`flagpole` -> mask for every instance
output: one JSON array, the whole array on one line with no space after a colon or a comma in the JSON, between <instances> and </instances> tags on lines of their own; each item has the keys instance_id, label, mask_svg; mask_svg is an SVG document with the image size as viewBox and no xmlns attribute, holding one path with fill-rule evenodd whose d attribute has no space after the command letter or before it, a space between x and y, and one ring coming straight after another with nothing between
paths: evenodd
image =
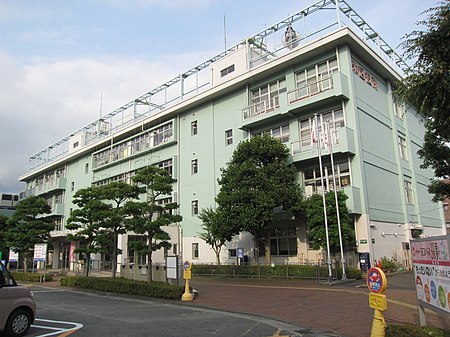
<instances>
[{"instance_id":1,"label":"flagpole","mask_svg":"<svg viewBox=\"0 0 450 337\"><path fill-rule=\"evenodd\" d=\"M321 135L318 131L317 114L314 115L315 128L317 128L318 149L319 165L321 181L323 203L324 221L326 235L327 255L328 273L329 271L328 278L328 283L331 284L332 280L331 260L330 251L329 238L327 218L326 205L325 190L323 180L323 174L321 154Z\"/></svg>"},{"instance_id":2,"label":"flagpole","mask_svg":"<svg viewBox=\"0 0 450 337\"><path fill-rule=\"evenodd\" d=\"M342 280L347 280L345 268L345 259L343 251L343 246L341 226L339 209L338 196L337 192L335 172L334 165L333 150L332 148L333 140L331 136L331 133L329 125L329 121L327 121L327 130L328 140L330 155L332 169L333 181L333 185L335 198L336 208L337 219L339 238L341 258L342 270Z\"/></svg>"}]
</instances>

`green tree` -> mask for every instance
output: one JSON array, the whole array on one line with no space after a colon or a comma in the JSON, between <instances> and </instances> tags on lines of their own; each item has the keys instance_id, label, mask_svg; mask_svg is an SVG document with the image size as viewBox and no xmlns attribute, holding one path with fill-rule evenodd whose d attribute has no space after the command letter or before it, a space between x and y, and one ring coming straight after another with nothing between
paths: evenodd
<instances>
[{"instance_id":1,"label":"green tree","mask_svg":"<svg viewBox=\"0 0 450 337\"><path fill-rule=\"evenodd\" d=\"M5 249L6 247L7 249L5 239L6 241L6 234L7 224L8 218L2 214L0 214L0 249Z\"/></svg>"},{"instance_id":2,"label":"green tree","mask_svg":"<svg viewBox=\"0 0 450 337\"><path fill-rule=\"evenodd\" d=\"M124 221L125 216L123 209L124 204L127 200L139 198L139 187L136 185L131 185L124 182L114 182L109 184L99 187L99 193L102 199L110 201L112 205L110 212L104 222L105 229L112 232L112 236L113 242L111 247L112 259L112 277L116 277L117 261L117 256L122 253L118 248L118 236L127 232Z\"/></svg>"},{"instance_id":3,"label":"green tree","mask_svg":"<svg viewBox=\"0 0 450 337\"><path fill-rule=\"evenodd\" d=\"M398 86L396 93L401 100L411 105L423 116L423 120L426 130L423 146L418 153L423 160L422 168L431 167L434 171L434 175L439 178L450 178L450 149L449 145L450 139L450 49L449 39L450 35L450 1L444 1L440 6L428 10L428 20L419 22L427 28L423 31L414 31L407 35L403 44L406 58L415 61L411 70ZM442 180L434 180L429 187L430 193L435 194L434 201L441 200L450 196L450 185Z\"/></svg>"},{"instance_id":4,"label":"green tree","mask_svg":"<svg viewBox=\"0 0 450 337\"><path fill-rule=\"evenodd\" d=\"M25 272L28 270L28 262L31 257L32 260L32 254L35 244L43 243L47 242L51 232L55 227L50 217L45 215L51 213L51 208L43 197L36 196L32 196L23 200L16 206L16 210L7 223L8 225L5 233L6 241L6 245L12 248L23 259Z\"/></svg>"},{"instance_id":5,"label":"green tree","mask_svg":"<svg viewBox=\"0 0 450 337\"><path fill-rule=\"evenodd\" d=\"M79 242L79 247L74 251L78 253L84 253L86 257L85 264L85 276L89 275L90 264L91 260L91 254L105 251L101 243L105 241L105 235L107 235L105 221L111 213L111 205L104 203L101 199L101 190L97 187L88 187L77 191L73 198L73 203L80 208L73 210L67 221L66 229L74 230L75 233L67 235L67 239L71 241L75 241Z\"/></svg>"},{"instance_id":6,"label":"green tree","mask_svg":"<svg viewBox=\"0 0 450 337\"><path fill-rule=\"evenodd\" d=\"M222 169L219 181L221 188L215 200L220 208L227 226L236 234L245 230L254 236L256 248L260 240L265 245L265 260L269 264L271 260L270 249L270 226L275 220L275 208L280 207L287 212L298 206L301 201L301 190L296 181L297 175L295 167L289 163L289 149L279 140L267 135L253 137L238 144L227 167Z\"/></svg>"},{"instance_id":7,"label":"green tree","mask_svg":"<svg viewBox=\"0 0 450 337\"><path fill-rule=\"evenodd\" d=\"M158 204L158 199L163 196L171 195L173 188L172 186L175 181L166 170L153 165L140 169L133 178L134 182L145 186L146 201L142 202L133 201L129 201L124 205L124 210L128 217L125 221L127 229L136 233L144 235L147 239L147 243L142 243L135 242L130 245L133 249L137 250L140 255L147 256L147 281L152 283L152 253L164 247L170 248L170 235L161 228L167 226L173 223L180 222L183 218L179 215L175 214L175 210L180 206L175 202L163 204Z\"/></svg>"},{"instance_id":8,"label":"green tree","mask_svg":"<svg viewBox=\"0 0 450 337\"><path fill-rule=\"evenodd\" d=\"M235 233L226 226L226 222L221 220L220 208L215 210L211 208L207 208L201 210L198 217L202 222L202 227L203 231L199 233L199 237L207 243L212 249L215 253L216 257L216 261L219 266L221 264L220 257L221 250L227 241L230 241L235 234Z\"/></svg>"},{"instance_id":9,"label":"green tree","mask_svg":"<svg viewBox=\"0 0 450 337\"><path fill-rule=\"evenodd\" d=\"M308 237L313 243L313 248L317 250L327 248L326 238L325 221L323 209L323 198L321 194L315 194L304 201L308 230ZM331 253L336 253L340 251L340 246L336 205L334 191L328 191L325 196L330 248ZM338 201L343 247L353 247L355 242L354 228L346 204L347 197L343 191L338 191Z\"/></svg>"}]
</instances>

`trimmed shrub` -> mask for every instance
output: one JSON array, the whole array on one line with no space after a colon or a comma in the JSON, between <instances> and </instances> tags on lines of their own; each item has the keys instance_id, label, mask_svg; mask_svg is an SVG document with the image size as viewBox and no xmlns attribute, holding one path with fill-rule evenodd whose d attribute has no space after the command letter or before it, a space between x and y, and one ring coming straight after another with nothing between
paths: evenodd
<instances>
[{"instance_id":1,"label":"trimmed shrub","mask_svg":"<svg viewBox=\"0 0 450 337\"><path fill-rule=\"evenodd\" d=\"M387 327L385 331L385 337L445 337L450 337L450 330L442 329L431 327L421 327L413 325L392 325Z\"/></svg>"},{"instance_id":2,"label":"trimmed shrub","mask_svg":"<svg viewBox=\"0 0 450 337\"><path fill-rule=\"evenodd\" d=\"M39 282L43 281L44 277L44 275L39 273L11 272L11 273L16 281L24 281L35 282ZM45 281L48 282L53 280L53 276L46 274L45 277Z\"/></svg>"},{"instance_id":3,"label":"trimmed shrub","mask_svg":"<svg viewBox=\"0 0 450 337\"><path fill-rule=\"evenodd\" d=\"M249 277L272 278L292 278L315 279L321 275L328 275L328 270L326 266L308 265L276 265L272 266L268 265L199 265L193 264L192 271L194 275L211 276L238 277ZM346 268L346 276L351 279L361 279L362 275L360 270L355 268ZM337 273L340 278L342 274L342 271L338 268Z\"/></svg>"},{"instance_id":4,"label":"trimmed shrub","mask_svg":"<svg viewBox=\"0 0 450 337\"><path fill-rule=\"evenodd\" d=\"M184 292L184 287L171 285L160 282L156 282L148 283L144 281L137 281L121 278L79 277L78 277L63 277L60 281L62 286L88 289L120 294L135 295L153 298L176 300L180 300L182 295Z\"/></svg>"}]
</instances>

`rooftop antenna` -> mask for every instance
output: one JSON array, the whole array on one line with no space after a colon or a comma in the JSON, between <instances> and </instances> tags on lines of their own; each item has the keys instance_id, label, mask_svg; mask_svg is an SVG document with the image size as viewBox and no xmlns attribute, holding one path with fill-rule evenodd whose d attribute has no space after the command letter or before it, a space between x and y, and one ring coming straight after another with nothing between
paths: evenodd
<instances>
[{"instance_id":1,"label":"rooftop antenna","mask_svg":"<svg viewBox=\"0 0 450 337\"><path fill-rule=\"evenodd\" d=\"M223 50L227 50L227 43L226 28L226 17L224 13L223 21L224 37L224 45L225 49Z\"/></svg>"},{"instance_id":2,"label":"rooftop antenna","mask_svg":"<svg viewBox=\"0 0 450 337\"><path fill-rule=\"evenodd\" d=\"M99 117L100 119L102 116L102 103L103 91L101 91L100 102Z\"/></svg>"}]
</instances>

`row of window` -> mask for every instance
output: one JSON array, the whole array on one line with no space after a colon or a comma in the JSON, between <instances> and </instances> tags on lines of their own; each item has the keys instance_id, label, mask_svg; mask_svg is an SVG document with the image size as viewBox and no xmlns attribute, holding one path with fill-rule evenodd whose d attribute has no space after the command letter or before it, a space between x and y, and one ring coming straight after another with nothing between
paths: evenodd
<instances>
[{"instance_id":1,"label":"row of window","mask_svg":"<svg viewBox=\"0 0 450 337\"><path fill-rule=\"evenodd\" d=\"M130 171L125 173L97 181L92 184L92 186L102 186L107 185L114 182L124 182L130 184L132 183L132 179L135 175L137 171ZM172 176L173 172L173 160L171 159L168 159L160 162L154 165L164 169Z\"/></svg>"},{"instance_id":2,"label":"row of window","mask_svg":"<svg viewBox=\"0 0 450 337\"><path fill-rule=\"evenodd\" d=\"M93 155L93 167L96 168L122 159L135 154L141 153L161 144L169 142L173 140L173 123L170 122L154 130L147 132L118 145L114 146L110 149L102 151Z\"/></svg>"}]
</instances>

